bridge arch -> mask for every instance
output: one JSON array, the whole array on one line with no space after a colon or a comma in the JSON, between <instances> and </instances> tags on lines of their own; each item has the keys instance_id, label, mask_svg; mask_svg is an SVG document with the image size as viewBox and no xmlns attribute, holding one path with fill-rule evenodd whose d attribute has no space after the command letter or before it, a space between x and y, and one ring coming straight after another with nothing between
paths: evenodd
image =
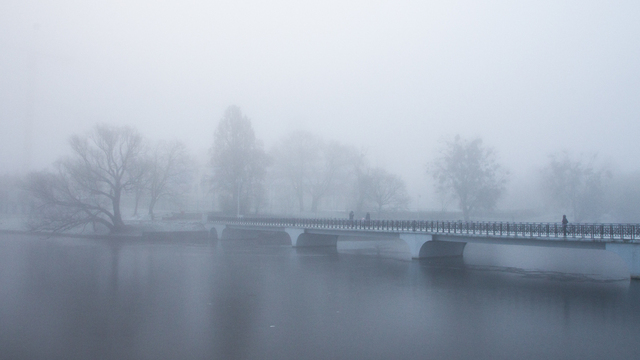
<instances>
[{"instance_id":1,"label":"bridge arch","mask_svg":"<svg viewBox=\"0 0 640 360\"><path fill-rule=\"evenodd\" d=\"M401 233L399 236L409 247L412 258L416 259L434 257L445 257L462 256L467 242L434 241L432 235L428 234Z\"/></svg>"},{"instance_id":2,"label":"bridge arch","mask_svg":"<svg viewBox=\"0 0 640 360\"><path fill-rule=\"evenodd\" d=\"M226 225L214 224L213 224L209 230L209 235L210 239L215 240L222 240L222 238Z\"/></svg>"}]
</instances>

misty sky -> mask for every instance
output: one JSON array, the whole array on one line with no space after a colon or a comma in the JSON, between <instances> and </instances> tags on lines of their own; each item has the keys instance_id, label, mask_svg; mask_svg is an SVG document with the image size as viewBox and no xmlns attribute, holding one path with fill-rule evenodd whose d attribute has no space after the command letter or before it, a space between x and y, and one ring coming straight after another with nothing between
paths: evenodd
<instances>
[{"instance_id":1,"label":"misty sky","mask_svg":"<svg viewBox=\"0 0 640 360\"><path fill-rule=\"evenodd\" d=\"M82 133L99 122L131 125L153 139L181 139L195 152L209 149L219 119L228 105L236 104L251 118L257 135L268 148L291 130L306 130L362 148L372 162L406 178L411 195L426 194L424 164L433 157L439 140L460 134L466 137L480 136L495 149L516 182L543 164L548 154L565 148L577 152L596 152L619 169L640 170L640 2L636 1L282 1L56 1L0 0L0 172L24 171L27 159L31 169L43 169L68 150L67 139L73 133Z\"/></svg>"}]
</instances>

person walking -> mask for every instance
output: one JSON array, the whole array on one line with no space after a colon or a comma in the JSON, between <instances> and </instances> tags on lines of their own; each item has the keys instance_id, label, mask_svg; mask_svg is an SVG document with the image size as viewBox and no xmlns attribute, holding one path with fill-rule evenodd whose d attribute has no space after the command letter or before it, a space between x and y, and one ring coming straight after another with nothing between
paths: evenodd
<instances>
[{"instance_id":1,"label":"person walking","mask_svg":"<svg viewBox=\"0 0 640 360\"><path fill-rule=\"evenodd\" d=\"M567 233L567 229L568 219L566 217L566 215L563 215L562 222L562 229L563 235L565 238Z\"/></svg>"}]
</instances>

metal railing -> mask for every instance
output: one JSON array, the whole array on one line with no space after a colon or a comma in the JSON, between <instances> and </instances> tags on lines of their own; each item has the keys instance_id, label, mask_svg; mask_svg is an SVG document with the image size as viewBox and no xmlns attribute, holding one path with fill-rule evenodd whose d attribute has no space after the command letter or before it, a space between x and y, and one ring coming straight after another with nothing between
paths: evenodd
<instances>
[{"instance_id":1,"label":"metal railing","mask_svg":"<svg viewBox=\"0 0 640 360\"><path fill-rule=\"evenodd\" d=\"M441 221L407 220L355 220L328 218L246 218L224 217L211 217L209 221L235 225L261 226L272 227L293 227L327 229L376 231L385 232L419 232L431 234L440 234L466 236L485 236L519 238L564 238L595 241L626 241L634 242L640 238L640 224L568 224L564 226L559 223L530 223L486 222Z\"/></svg>"}]
</instances>

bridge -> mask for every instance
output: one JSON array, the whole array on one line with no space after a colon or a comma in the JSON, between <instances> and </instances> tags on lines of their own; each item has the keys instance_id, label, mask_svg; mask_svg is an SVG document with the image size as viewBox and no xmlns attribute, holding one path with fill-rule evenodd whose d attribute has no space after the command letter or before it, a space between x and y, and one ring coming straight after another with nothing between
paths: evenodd
<instances>
[{"instance_id":1,"label":"bridge","mask_svg":"<svg viewBox=\"0 0 640 360\"><path fill-rule=\"evenodd\" d=\"M309 246L335 246L340 237L384 238L404 240L413 259L434 257L461 256L467 243L497 244L606 250L615 253L627 264L632 279L640 279L640 224L580 224L532 223L485 222L394 220L362 220L295 218L232 218L217 217L207 219L212 237L221 238L226 230L283 232L288 234L294 247Z\"/></svg>"}]
</instances>

